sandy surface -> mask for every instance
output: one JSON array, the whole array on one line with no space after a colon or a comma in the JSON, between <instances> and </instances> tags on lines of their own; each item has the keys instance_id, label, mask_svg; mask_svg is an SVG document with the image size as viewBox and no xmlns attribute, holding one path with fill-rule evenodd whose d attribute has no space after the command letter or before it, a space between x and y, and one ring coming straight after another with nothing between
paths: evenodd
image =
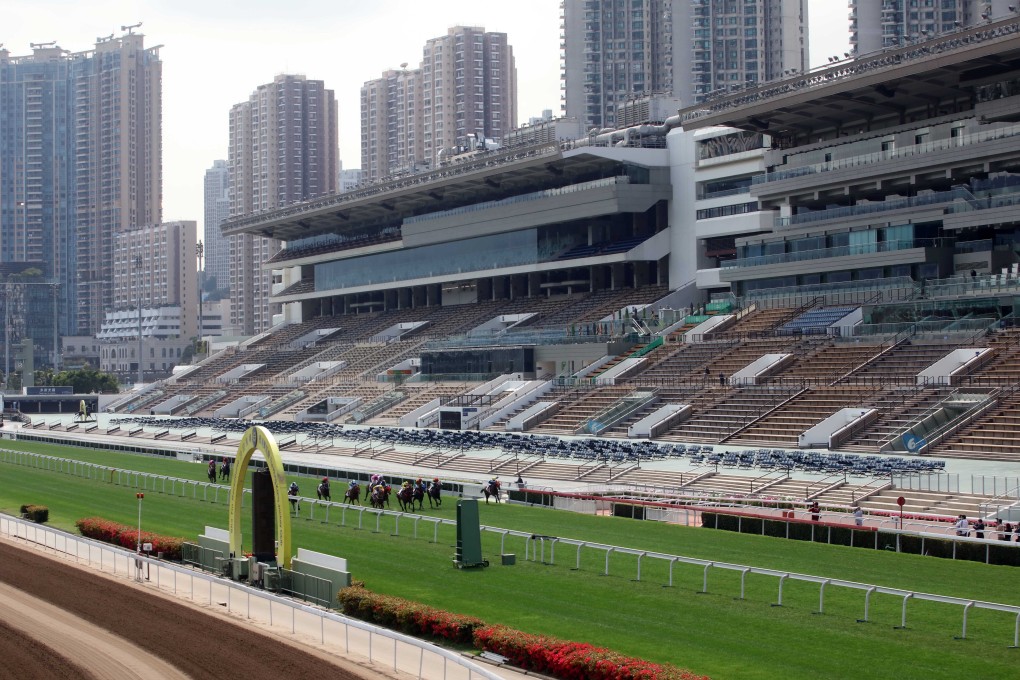
<instances>
[{"instance_id":1,"label":"sandy surface","mask_svg":"<svg viewBox=\"0 0 1020 680\"><path fill-rule=\"evenodd\" d=\"M321 649L237 623L229 615L213 613L141 585L78 566L4 538L0 546L0 677L23 680L71 678L112 680L244 677L251 680L277 680L282 677L328 677L339 680L354 680L402 677L374 666L370 668Z\"/></svg>"}]
</instances>

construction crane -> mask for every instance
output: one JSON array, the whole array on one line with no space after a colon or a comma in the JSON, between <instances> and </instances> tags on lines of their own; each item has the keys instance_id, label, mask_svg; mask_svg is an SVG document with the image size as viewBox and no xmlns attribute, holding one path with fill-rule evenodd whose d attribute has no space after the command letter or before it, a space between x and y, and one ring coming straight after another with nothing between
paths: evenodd
<instances>
[{"instance_id":1,"label":"construction crane","mask_svg":"<svg viewBox=\"0 0 1020 680\"><path fill-rule=\"evenodd\" d=\"M133 30L142 26L142 21L132 25L122 25L121 28L122 31L126 31L129 35L133 34Z\"/></svg>"}]
</instances>

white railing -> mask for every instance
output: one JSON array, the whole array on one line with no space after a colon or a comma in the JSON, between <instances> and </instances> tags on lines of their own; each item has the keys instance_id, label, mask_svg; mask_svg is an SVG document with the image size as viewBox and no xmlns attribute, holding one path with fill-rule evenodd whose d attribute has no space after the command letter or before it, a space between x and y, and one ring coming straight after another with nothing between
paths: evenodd
<instances>
[{"instance_id":1,"label":"white railing","mask_svg":"<svg viewBox=\"0 0 1020 680\"><path fill-rule=\"evenodd\" d=\"M225 603L227 612L267 623L271 628L316 635L320 644L337 653L367 657L370 661L419 678L503 680L503 676L451 650L333 612L314 607L223 578L98 542L10 516L0 515L0 534L21 539L74 558L78 563L128 579L146 581L157 588L211 607Z\"/></svg>"},{"instance_id":2,"label":"white railing","mask_svg":"<svg viewBox=\"0 0 1020 680\"><path fill-rule=\"evenodd\" d=\"M576 569L580 569L582 549L605 554L604 575L609 575L611 555L628 555L636 558L636 581L641 581L641 566L644 559L665 561L668 567L668 586L673 586L673 568L678 564L703 568L702 592L708 592L708 575L713 568L741 572L740 599L744 599L744 587L747 574L778 577L778 605L782 605L784 581L789 580L820 584L819 612L824 612L824 596L827 585L865 591L863 622L868 620L871 595L877 593L903 597L902 626L906 625L907 603L911 600L921 600L961 606L963 610L962 638L966 638L967 616L971 608L1003 611L1016 615L1013 646L1020 646L1020 606L933 594L785 571L701 559L490 526L482 525L480 530L500 537L499 554L507 553L507 537L523 541L524 559L554 565L556 545L571 546L576 549ZM189 486L192 498L197 498L201 487L204 500L209 500L209 491L214 490L213 502L218 502L219 491L228 491L225 486L119 469L27 452L0 449L0 462L27 465L158 492L160 482L164 494L169 481L171 494L187 496ZM348 513L356 514L357 528L377 533L384 532L383 517L393 520L390 536L399 536L401 521L411 524L410 535L417 540L420 522L432 527L431 543L438 543L440 526L455 527L457 520L302 498L297 506L309 508L309 520L316 520L316 508L324 510L323 523L330 524L330 512L340 512L339 526L348 526ZM928 523L910 521L901 527L896 516L880 519L877 529L896 536L896 548L899 552L900 535L921 536L922 542L926 536L951 540L954 558L958 543L984 544L987 553L993 544L1020 550L1020 544L1004 541L951 536L954 527L941 523L937 528ZM740 523L740 511L717 501L707 505L687 505L669 509L684 513L684 524L690 525L690 513L713 512L737 515ZM828 531L830 543L832 527L824 517L823 524L812 524L812 542L815 529ZM613 499L577 498L581 500L609 502ZM22 524L49 531L38 525L17 520Z\"/></svg>"}]
</instances>

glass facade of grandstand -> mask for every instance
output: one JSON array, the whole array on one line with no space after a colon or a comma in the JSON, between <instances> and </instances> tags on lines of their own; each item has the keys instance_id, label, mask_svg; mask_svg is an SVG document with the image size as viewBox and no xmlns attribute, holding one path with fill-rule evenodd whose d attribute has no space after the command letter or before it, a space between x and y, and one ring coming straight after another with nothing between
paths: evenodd
<instances>
[{"instance_id":1,"label":"glass facade of grandstand","mask_svg":"<svg viewBox=\"0 0 1020 680\"><path fill-rule=\"evenodd\" d=\"M623 232L630 230L630 221L620 216L614 216L594 222L565 224L523 230L330 262L315 266L315 290L329 290L474 272L481 272L562 260L569 260L624 252L638 245L652 234L634 236ZM607 237L589 244L589 235L593 227Z\"/></svg>"}]
</instances>

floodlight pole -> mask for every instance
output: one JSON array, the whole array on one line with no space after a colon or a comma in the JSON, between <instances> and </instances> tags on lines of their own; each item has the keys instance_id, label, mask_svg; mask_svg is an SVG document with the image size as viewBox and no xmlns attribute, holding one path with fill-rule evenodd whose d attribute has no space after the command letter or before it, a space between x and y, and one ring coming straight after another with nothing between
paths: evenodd
<instances>
[{"instance_id":1,"label":"floodlight pole","mask_svg":"<svg viewBox=\"0 0 1020 680\"><path fill-rule=\"evenodd\" d=\"M142 356L143 352L142 307L142 293L141 278L143 262L141 254L135 256L137 306L138 320L138 373L137 380L138 384L144 383Z\"/></svg>"},{"instance_id":2,"label":"floodlight pole","mask_svg":"<svg viewBox=\"0 0 1020 680\"><path fill-rule=\"evenodd\" d=\"M54 375L60 371L60 356L59 333L58 313L59 309L59 282L53 284L53 369Z\"/></svg>"},{"instance_id":3,"label":"floodlight pole","mask_svg":"<svg viewBox=\"0 0 1020 680\"><path fill-rule=\"evenodd\" d=\"M142 510L142 501L145 494L140 492L135 494L138 501L138 528L136 549L138 554L142 553L141 534Z\"/></svg>"},{"instance_id":4,"label":"floodlight pole","mask_svg":"<svg viewBox=\"0 0 1020 680\"><path fill-rule=\"evenodd\" d=\"M199 332L198 343L199 353L202 353L204 330L204 324L203 301L205 274L203 265L204 247L204 242L200 239L196 245L196 252L198 260L198 265L200 273L198 297L199 311Z\"/></svg>"},{"instance_id":5,"label":"floodlight pole","mask_svg":"<svg viewBox=\"0 0 1020 680\"><path fill-rule=\"evenodd\" d=\"M10 297L10 280L8 275L4 282L4 349L5 353L4 360L4 368L3 385L5 390L9 387L10 365L10 306L11 302Z\"/></svg>"}]
</instances>

